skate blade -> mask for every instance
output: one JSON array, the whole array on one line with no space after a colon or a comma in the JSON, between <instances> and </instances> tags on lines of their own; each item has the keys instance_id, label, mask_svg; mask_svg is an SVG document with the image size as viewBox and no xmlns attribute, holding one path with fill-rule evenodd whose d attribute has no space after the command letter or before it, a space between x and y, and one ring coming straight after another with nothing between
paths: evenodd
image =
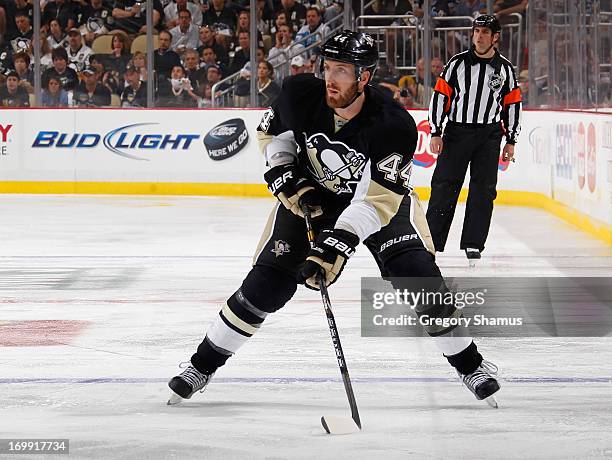
<instances>
[{"instance_id":1,"label":"skate blade","mask_svg":"<svg viewBox=\"0 0 612 460\"><path fill-rule=\"evenodd\" d=\"M322 416L321 421L323 427L328 434L336 435L340 435L356 433L360 431L360 429L352 418L347 417L327 416Z\"/></svg>"},{"instance_id":2,"label":"skate blade","mask_svg":"<svg viewBox=\"0 0 612 460\"><path fill-rule=\"evenodd\" d=\"M476 268L478 259L468 259L469 264L469 268L473 269Z\"/></svg>"},{"instance_id":3,"label":"skate blade","mask_svg":"<svg viewBox=\"0 0 612 460\"><path fill-rule=\"evenodd\" d=\"M490 407L498 409L498 404L494 396L490 396L486 398L485 399L485 400Z\"/></svg>"},{"instance_id":4,"label":"skate blade","mask_svg":"<svg viewBox=\"0 0 612 460\"><path fill-rule=\"evenodd\" d=\"M172 393L172 394L167 402L167 405L176 405L180 404L183 400L184 399L175 393Z\"/></svg>"}]
</instances>

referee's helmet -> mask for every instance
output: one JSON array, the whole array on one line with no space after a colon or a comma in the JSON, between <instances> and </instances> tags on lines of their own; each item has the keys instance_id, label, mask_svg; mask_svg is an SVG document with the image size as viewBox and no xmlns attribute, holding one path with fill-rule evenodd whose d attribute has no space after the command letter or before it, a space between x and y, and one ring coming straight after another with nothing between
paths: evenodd
<instances>
[{"instance_id":1,"label":"referee's helmet","mask_svg":"<svg viewBox=\"0 0 612 460\"><path fill-rule=\"evenodd\" d=\"M472 31L477 27L481 27L490 28L492 35L496 33L501 33L501 25L498 19L493 15L481 15L476 18L473 22L472 27Z\"/></svg>"}]
</instances>

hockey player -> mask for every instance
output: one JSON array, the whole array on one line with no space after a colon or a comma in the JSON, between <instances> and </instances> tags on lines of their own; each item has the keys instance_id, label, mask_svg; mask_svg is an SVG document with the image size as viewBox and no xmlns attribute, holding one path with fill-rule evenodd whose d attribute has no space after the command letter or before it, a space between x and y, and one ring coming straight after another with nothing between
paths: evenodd
<instances>
[{"instance_id":1,"label":"hockey player","mask_svg":"<svg viewBox=\"0 0 612 460\"><path fill-rule=\"evenodd\" d=\"M261 326L267 316L283 307L293 297L298 283L317 290L316 274L323 268L327 286L333 284L361 241L371 251L384 277L428 277L443 280L434 259L434 250L424 214L416 194L409 185L413 154L417 141L417 131L413 118L389 97L369 85L378 63L378 52L372 36L344 30L323 44L316 74L296 75L285 80L280 96L264 116L258 129L258 138L269 168L264 176L270 190L279 200L271 214L254 257L253 267L238 290L229 298L191 358L191 364L179 375L170 380L169 385L173 392L169 405L178 402L205 388L214 374ZM428 330L449 362L478 399L490 398L499 388L494 365L483 360L475 344L464 329L449 327ZM318 237L314 249L309 248L301 205L309 205ZM421 313L442 317L457 317L460 313L452 306L440 306Z\"/></svg>"}]
</instances>

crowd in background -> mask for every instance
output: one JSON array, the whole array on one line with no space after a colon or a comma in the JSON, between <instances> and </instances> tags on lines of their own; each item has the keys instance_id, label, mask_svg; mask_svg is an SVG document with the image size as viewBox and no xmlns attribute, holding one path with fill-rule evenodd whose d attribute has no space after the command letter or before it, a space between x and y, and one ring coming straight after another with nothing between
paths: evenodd
<instances>
[{"instance_id":1,"label":"crowd in background","mask_svg":"<svg viewBox=\"0 0 612 460\"><path fill-rule=\"evenodd\" d=\"M136 0L41 0L41 42L33 44L33 8L31 0L0 0L0 106L25 106L32 101L34 46L40 47L44 106L101 106L144 107L147 100L147 58L142 35L146 32L146 3ZM211 105L213 86L230 75L239 75L232 83L233 105L245 107L250 99L250 17L247 0L154 0L152 16L157 45L153 55L155 107L207 107ZM270 104L278 94L286 75L313 71L317 48L313 44L328 37L340 24L345 0L303 0L257 0L257 105L264 107ZM422 56L406 61L414 70L410 72L396 70L395 56L401 53L401 34L391 31L382 42L387 57L377 72L375 80L406 107L423 107L427 106L424 61ZM432 17L475 16L487 11L485 0L434 0L429 13ZM375 0L362 12L367 15L408 15L420 19L424 14L422 0ZM449 35L452 39L434 40L429 82L433 86L447 59L458 50L457 42L470 36ZM513 13L524 14L528 0L495 0L493 8L502 23ZM529 59L526 54L518 76L524 91L528 91L526 67ZM403 24L399 19L366 20L365 25ZM360 15L361 2L354 1L350 6L354 17ZM110 36L105 49L100 50L95 41ZM222 84L215 89L222 91L227 88ZM525 38L523 48L528 49Z\"/></svg>"},{"instance_id":2,"label":"crowd in background","mask_svg":"<svg viewBox=\"0 0 612 460\"><path fill-rule=\"evenodd\" d=\"M42 4L40 55L42 71L43 106L108 106L113 100L124 107L146 107L147 93L147 58L144 48L131 46L146 30L145 3L135 0L52 0ZM247 1L212 0L195 3L187 0L154 0L152 13L157 45L154 54L154 105L164 107L206 107L210 105L212 86L226 77L239 72L240 78L236 87L237 96L250 96L250 18ZM285 75L312 71L312 52L299 54L312 43L308 40L288 52L294 42L318 32L314 37L325 38L331 32L324 19L337 17L343 6L335 1L318 0L311 4L298 3L294 0L258 0L257 49L258 100L262 106L268 105L278 93ZM0 106L25 106L34 90L33 66L34 54L33 31L33 6L29 0L0 0L0 67L1 77ZM103 52L94 52L96 38L112 34L109 48ZM274 65L288 60L290 71L275 72Z\"/></svg>"}]
</instances>

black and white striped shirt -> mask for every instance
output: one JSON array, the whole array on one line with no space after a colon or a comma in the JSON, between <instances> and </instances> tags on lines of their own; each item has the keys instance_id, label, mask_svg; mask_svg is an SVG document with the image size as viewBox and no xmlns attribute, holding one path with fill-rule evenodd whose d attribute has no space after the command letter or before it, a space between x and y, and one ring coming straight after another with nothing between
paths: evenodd
<instances>
[{"instance_id":1,"label":"black and white striped shirt","mask_svg":"<svg viewBox=\"0 0 612 460\"><path fill-rule=\"evenodd\" d=\"M441 136L442 126L445 116L452 122L483 125L503 122L507 143L515 144L520 131L521 92L511 63L497 51L492 59L479 58L471 49L451 57L436 83L429 107L429 122L432 136Z\"/></svg>"}]
</instances>

